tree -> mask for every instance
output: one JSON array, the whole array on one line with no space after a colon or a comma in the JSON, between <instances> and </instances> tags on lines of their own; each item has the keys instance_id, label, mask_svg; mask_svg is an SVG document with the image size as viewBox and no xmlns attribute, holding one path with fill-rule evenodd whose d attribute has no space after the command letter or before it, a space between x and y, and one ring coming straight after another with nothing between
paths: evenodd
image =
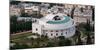
<instances>
[{"instance_id":1,"label":"tree","mask_svg":"<svg viewBox=\"0 0 100 50\"><path fill-rule=\"evenodd\" d=\"M83 7L81 7L80 10L81 12L85 12L83 10Z\"/></svg>"},{"instance_id":2,"label":"tree","mask_svg":"<svg viewBox=\"0 0 100 50\"><path fill-rule=\"evenodd\" d=\"M53 42L48 42L46 47L54 47L55 46Z\"/></svg>"},{"instance_id":3,"label":"tree","mask_svg":"<svg viewBox=\"0 0 100 50\"><path fill-rule=\"evenodd\" d=\"M17 44L10 48L13 49L21 49L30 48L27 44L23 44L15 43Z\"/></svg>"},{"instance_id":4,"label":"tree","mask_svg":"<svg viewBox=\"0 0 100 50\"><path fill-rule=\"evenodd\" d=\"M12 23L16 23L17 21L17 16L11 16L10 19L11 24Z\"/></svg>"},{"instance_id":5,"label":"tree","mask_svg":"<svg viewBox=\"0 0 100 50\"><path fill-rule=\"evenodd\" d=\"M41 38L37 38L36 40L35 38L36 44L37 42L36 47L40 47L41 42L40 44L41 40Z\"/></svg>"},{"instance_id":6,"label":"tree","mask_svg":"<svg viewBox=\"0 0 100 50\"><path fill-rule=\"evenodd\" d=\"M75 7L73 7L71 11L71 17L73 20L73 18Z\"/></svg>"},{"instance_id":7,"label":"tree","mask_svg":"<svg viewBox=\"0 0 100 50\"><path fill-rule=\"evenodd\" d=\"M78 37L78 40L76 44L78 45L82 45L83 43L80 37L81 37L81 33Z\"/></svg>"},{"instance_id":8,"label":"tree","mask_svg":"<svg viewBox=\"0 0 100 50\"><path fill-rule=\"evenodd\" d=\"M95 17L94 19L95 15L95 9L92 5L91 7L92 11L92 19L94 22Z\"/></svg>"},{"instance_id":9,"label":"tree","mask_svg":"<svg viewBox=\"0 0 100 50\"><path fill-rule=\"evenodd\" d=\"M67 39L63 36L60 36L58 37L59 39L58 45L61 46L67 46L71 45L71 40Z\"/></svg>"},{"instance_id":10,"label":"tree","mask_svg":"<svg viewBox=\"0 0 100 50\"><path fill-rule=\"evenodd\" d=\"M17 16L11 16L10 19L10 33L15 33L16 32L16 28L17 24L16 26L17 22Z\"/></svg>"},{"instance_id":11,"label":"tree","mask_svg":"<svg viewBox=\"0 0 100 50\"><path fill-rule=\"evenodd\" d=\"M72 43L72 41L68 39L66 39L65 44L65 46L70 46Z\"/></svg>"},{"instance_id":12,"label":"tree","mask_svg":"<svg viewBox=\"0 0 100 50\"><path fill-rule=\"evenodd\" d=\"M87 35L87 40L86 44L93 44L92 41L92 37L91 39L89 32Z\"/></svg>"},{"instance_id":13,"label":"tree","mask_svg":"<svg viewBox=\"0 0 100 50\"><path fill-rule=\"evenodd\" d=\"M91 21L87 19L87 22L85 26L86 31L91 31L91 27L92 29L90 22Z\"/></svg>"},{"instance_id":14,"label":"tree","mask_svg":"<svg viewBox=\"0 0 100 50\"><path fill-rule=\"evenodd\" d=\"M67 39L63 39L59 40L58 44L59 42L59 46L70 46L71 44L71 40Z\"/></svg>"},{"instance_id":15,"label":"tree","mask_svg":"<svg viewBox=\"0 0 100 50\"><path fill-rule=\"evenodd\" d=\"M66 39L64 38L66 37L62 36L57 37L60 39L58 40Z\"/></svg>"},{"instance_id":16,"label":"tree","mask_svg":"<svg viewBox=\"0 0 100 50\"><path fill-rule=\"evenodd\" d=\"M33 46L34 44L35 39L34 38L30 38L30 41Z\"/></svg>"}]
</instances>

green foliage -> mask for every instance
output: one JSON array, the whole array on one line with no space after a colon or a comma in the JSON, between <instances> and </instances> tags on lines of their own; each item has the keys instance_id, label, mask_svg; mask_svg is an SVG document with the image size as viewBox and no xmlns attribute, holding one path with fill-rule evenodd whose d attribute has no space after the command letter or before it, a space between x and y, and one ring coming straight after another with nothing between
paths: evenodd
<instances>
[{"instance_id":1,"label":"green foliage","mask_svg":"<svg viewBox=\"0 0 100 50\"><path fill-rule=\"evenodd\" d=\"M12 33L21 32L29 30L33 29L32 28L32 22L20 22L22 23L15 22L17 23L12 23L14 24L10 23L10 32Z\"/></svg>"},{"instance_id":2,"label":"green foliage","mask_svg":"<svg viewBox=\"0 0 100 50\"><path fill-rule=\"evenodd\" d=\"M28 45L24 44L15 43L17 44L13 47L10 48L13 49L21 49L30 48Z\"/></svg>"},{"instance_id":3,"label":"green foliage","mask_svg":"<svg viewBox=\"0 0 100 50\"><path fill-rule=\"evenodd\" d=\"M92 41L92 37L91 39L89 32L87 35L87 42L85 43L89 44L93 44Z\"/></svg>"},{"instance_id":4,"label":"green foliage","mask_svg":"<svg viewBox=\"0 0 100 50\"><path fill-rule=\"evenodd\" d=\"M82 35L78 36L77 40L78 38L78 42L75 44L79 45L82 45L83 43L80 36Z\"/></svg>"},{"instance_id":5,"label":"green foliage","mask_svg":"<svg viewBox=\"0 0 100 50\"><path fill-rule=\"evenodd\" d=\"M64 36L61 36L57 37L61 40L66 38Z\"/></svg>"},{"instance_id":6,"label":"green foliage","mask_svg":"<svg viewBox=\"0 0 100 50\"><path fill-rule=\"evenodd\" d=\"M48 42L46 47L54 47L54 45L55 47L54 42Z\"/></svg>"}]
</instances>

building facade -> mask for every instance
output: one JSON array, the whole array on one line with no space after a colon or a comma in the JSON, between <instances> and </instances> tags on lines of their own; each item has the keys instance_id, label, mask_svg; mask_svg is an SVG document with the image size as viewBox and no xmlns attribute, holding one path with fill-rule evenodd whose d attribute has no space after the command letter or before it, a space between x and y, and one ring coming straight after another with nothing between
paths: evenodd
<instances>
[{"instance_id":1,"label":"building facade","mask_svg":"<svg viewBox=\"0 0 100 50\"><path fill-rule=\"evenodd\" d=\"M57 14L49 14L46 16L39 19L33 19L36 21L32 23L32 33L37 33L41 35L45 35L49 37L49 38L60 37L58 36L63 36L67 38L73 36L75 33L75 29L76 31L75 26L75 22L73 21L74 20L69 17L63 14L59 13Z\"/></svg>"}]
</instances>

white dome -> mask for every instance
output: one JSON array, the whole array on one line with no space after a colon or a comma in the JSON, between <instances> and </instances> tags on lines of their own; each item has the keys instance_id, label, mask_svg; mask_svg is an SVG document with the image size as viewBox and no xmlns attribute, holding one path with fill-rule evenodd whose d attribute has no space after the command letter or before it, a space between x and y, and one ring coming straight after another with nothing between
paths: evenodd
<instances>
[{"instance_id":1,"label":"white dome","mask_svg":"<svg viewBox=\"0 0 100 50\"><path fill-rule=\"evenodd\" d=\"M57 14L48 14L48 15L44 17L39 20L39 24L44 26L44 29L56 30L59 29L65 29L71 27L73 24L73 20L69 17L64 15L64 14L59 13ZM53 19L57 16L60 17L60 20L57 20Z\"/></svg>"}]
</instances>

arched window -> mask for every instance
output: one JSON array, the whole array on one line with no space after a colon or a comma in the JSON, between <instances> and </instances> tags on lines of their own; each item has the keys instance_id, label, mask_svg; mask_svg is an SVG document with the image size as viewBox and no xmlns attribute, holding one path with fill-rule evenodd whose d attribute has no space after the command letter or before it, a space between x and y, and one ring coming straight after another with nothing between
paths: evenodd
<instances>
[{"instance_id":1,"label":"arched window","mask_svg":"<svg viewBox=\"0 0 100 50\"><path fill-rule=\"evenodd\" d=\"M63 35L63 33L60 34Z\"/></svg>"},{"instance_id":2,"label":"arched window","mask_svg":"<svg viewBox=\"0 0 100 50\"><path fill-rule=\"evenodd\" d=\"M58 30L55 31L58 32Z\"/></svg>"},{"instance_id":3,"label":"arched window","mask_svg":"<svg viewBox=\"0 0 100 50\"><path fill-rule=\"evenodd\" d=\"M36 30L37 31L38 31L37 27Z\"/></svg>"},{"instance_id":4,"label":"arched window","mask_svg":"<svg viewBox=\"0 0 100 50\"><path fill-rule=\"evenodd\" d=\"M52 36L53 36L52 32L51 35Z\"/></svg>"},{"instance_id":5,"label":"arched window","mask_svg":"<svg viewBox=\"0 0 100 50\"><path fill-rule=\"evenodd\" d=\"M56 33L56 36L58 36L58 33Z\"/></svg>"},{"instance_id":6,"label":"arched window","mask_svg":"<svg viewBox=\"0 0 100 50\"><path fill-rule=\"evenodd\" d=\"M53 32L53 30L50 31Z\"/></svg>"},{"instance_id":7,"label":"arched window","mask_svg":"<svg viewBox=\"0 0 100 50\"><path fill-rule=\"evenodd\" d=\"M67 31L66 34L67 36Z\"/></svg>"}]
</instances>

